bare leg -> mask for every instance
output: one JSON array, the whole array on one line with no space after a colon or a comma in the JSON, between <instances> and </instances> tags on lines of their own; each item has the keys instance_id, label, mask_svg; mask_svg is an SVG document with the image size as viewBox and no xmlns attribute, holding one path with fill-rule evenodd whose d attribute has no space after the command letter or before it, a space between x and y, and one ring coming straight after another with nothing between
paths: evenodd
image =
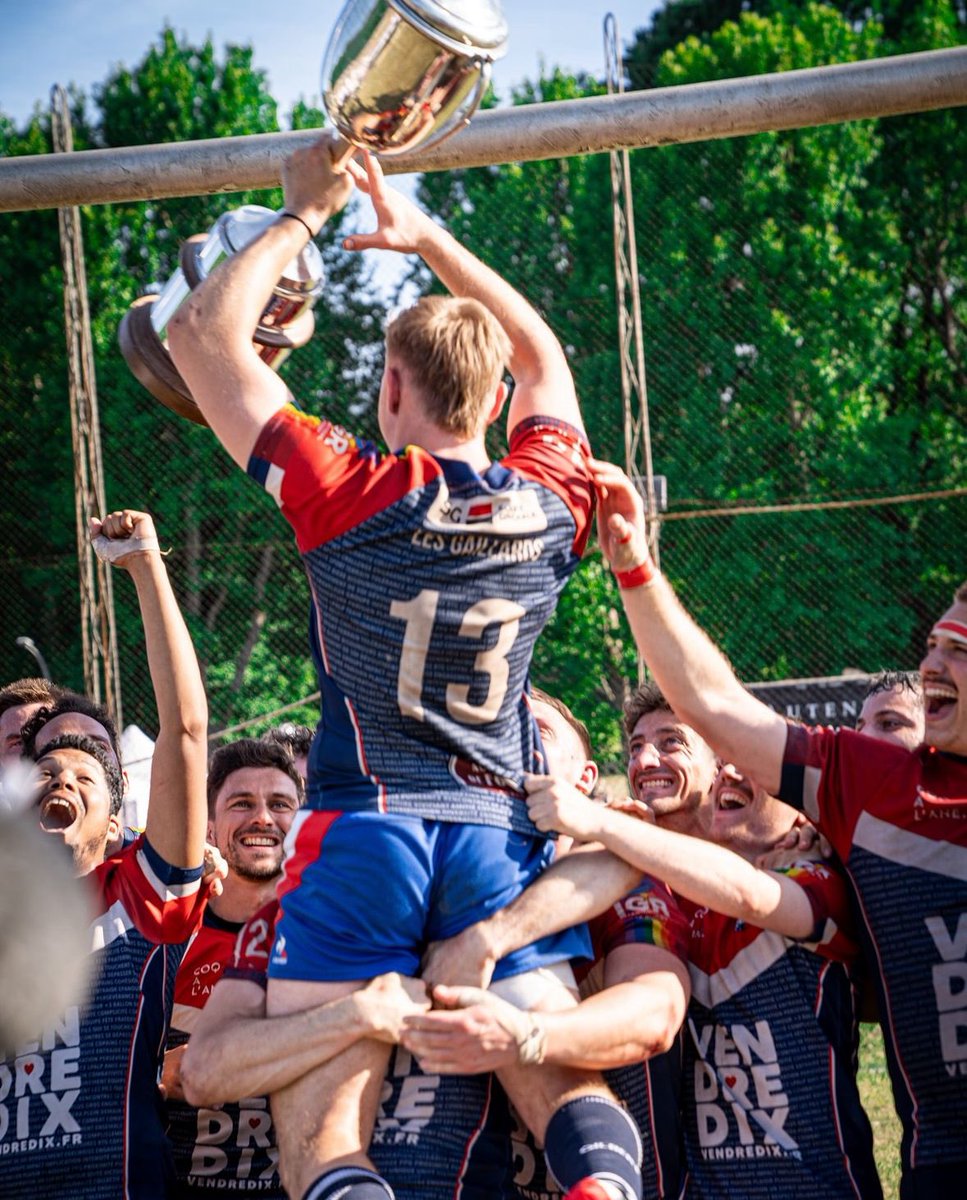
<instances>
[{"instance_id":1,"label":"bare leg","mask_svg":"<svg viewBox=\"0 0 967 1200\"><path fill-rule=\"evenodd\" d=\"M376 1116L381 1089L392 1046L366 1038L271 1096L271 1107L280 1156L280 1172L284 1187L293 1200L299 1200L322 1171L338 1166L355 1165L374 1169L367 1153ZM346 995L362 986L362 982L322 983L270 979L267 997L267 1015L276 1016L311 1008Z\"/></svg>"}]
</instances>

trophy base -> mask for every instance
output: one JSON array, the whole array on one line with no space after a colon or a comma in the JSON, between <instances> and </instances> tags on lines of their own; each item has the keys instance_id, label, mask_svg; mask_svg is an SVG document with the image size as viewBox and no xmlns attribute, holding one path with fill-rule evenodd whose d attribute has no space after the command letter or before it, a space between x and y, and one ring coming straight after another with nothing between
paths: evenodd
<instances>
[{"instance_id":1,"label":"trophy base","mask_svg":"<svg viewBox=\"0 0 967 1200\"><path fill-rule=\"evenodd\" d=\"M129 368L141 384L166 407L180 416L200 425L208 424L153 326L151 319L151 309L158 295L147 295L136 300L122 320L118 333L120 349ZM307 310L285 328L257 326L253 340L257 353L272 369L277 370L292 351L304 345L311 339L315 326L314 313Z\"/></svg>"},{"instance_id":2,"label":"trophy base","mask_svg":"<svg viewBox=\"0 0 967 1200\"><path fill-rule=\"evenodd\" d=\"M138 380L155 398L176 414L200 425L208 425L174 365L166 348L159 338L151 322L151 309L158 296L148 295L137 299L122 319L118 334L120 348L127 365Z\"/></svg>"}]
</instances>

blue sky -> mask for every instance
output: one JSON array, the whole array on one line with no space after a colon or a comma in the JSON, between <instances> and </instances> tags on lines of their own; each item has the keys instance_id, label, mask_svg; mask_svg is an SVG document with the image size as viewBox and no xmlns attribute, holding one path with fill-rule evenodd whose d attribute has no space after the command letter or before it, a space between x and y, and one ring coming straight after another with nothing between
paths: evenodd
<instances>
[{"instance_id":1,"label":"blue sky","mask_svg":"<svg viewBox=\"0 0 967 1200\"><path fill-rule=\"evenodd\" d=\"M210 34L219 51L227 42L252 44L256 66L268 71L270 89L284 116L298 96L318 97L320 67L328 36L342 5L341 0L283 5L245 0L32 0L8 0L3 5L3 30L0 36L0 110L20 125L38 102L46 108L51 84L75 82L90 94L91 85L102 81L115 64L131 66L138 62L166 22L197 43ZM541 63L602 75L604 62L602 24L607 11L616 14L622 41L628 43L635 30L648 24L656 0L613 0L599 5L583 0L502 0L510 31L508 55L495 66L494 81L501 96L514 84L537 75Z\"/></svg>"}]
</instances>

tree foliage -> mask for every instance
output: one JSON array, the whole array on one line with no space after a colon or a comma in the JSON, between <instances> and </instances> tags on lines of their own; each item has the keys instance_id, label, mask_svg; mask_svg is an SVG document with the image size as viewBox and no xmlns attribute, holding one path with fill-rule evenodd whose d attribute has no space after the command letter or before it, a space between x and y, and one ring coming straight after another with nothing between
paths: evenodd
<instances>
[{"instance_id":1,"label":"tree foliage","mask_svg":"<svg viewBox=\"0 0 967 1200\"><path fill-rule=\"evenodd\" d=\"M964 499L884 503L889 496L951 492L967 484L967 413L964 400L965 118L960 110L640 151L631 156L653 457L672 498L660 539L664 569L746 678L776 678L915 664L925 627L962 575L967 512ZM95 207L83 213L110 506L145 506L156 513L173 575L206 671L216 724L258 716L315 689L305 647L306 584L297 556L270 501L242 480L208 433L168 414L133 380L115 345L118 322L136 296L155 291L176 267L180 244L241 203L281 204L278 192ZM12 637L28 633L41 645L59 680L80 684L71 460L56 215L41 212L0 215L0 354L5 412L0 441L19 483L0 497L7 530L0 574L10 636L0 650L0 672L9 679L29 670ZM540 307L568 350L594 452L621 461L624 455L609 162L600 155L428 175L420 183L420 200L461 239ZM964 40L964 8L938 0L891 0L880 5L670 0L632 41L627 66L633 86L666 87L958 44ZM91 116L80 94L71 97L77 145L104 147L274 130L279 114L248 47L191 46L167 28L135 68L117 68L95 92ZM341 251L338 220L321 239L328 277L312 345L294 353L284 370L293 392L309 408L371 435L385 301L358 259ZM535 655L534 680L563 696L588 720L603 759L621 754L618 709L637 664L610 575L592 552L569 586ZM133 598L123 581L117 587L127 715L153 724ZM511 96L519 105L599 94L600 83L554 70ZM0 115L0 154L34 154L50 148L49 121L40 112L21 130ZM291 123L306 128L322 124L322 113L299 103ZM433 287L425 272L414 266L407 288ZM696 515L753 505L762 515ZM875 507L811 510L830 501Z\"/></svg>"},{"instance_id":2,"label":"tree foliage","mask_svg":"<svg viewBox=\"0 0 967 1200\"><path fill-rule=\"evenodd\" d=\"M207 676L213 719L219 725L304 697L315 688L305 653L306 583L285 528L268 497L244 481L209 433L164 410L131 375L117 347L117 330L124 313L139 295L156 293L177 268L181 242L210 228L221 213L250 203L281 207L281 192L271 191L93 207L83 212L89 298L98 378L108 507L145 507L155 514L162 539L175 548L168 563ZM17 596L16 632L30 633L43 648L59 681L82 684L77 609L71 454L56 213L40 212L0 217L0 272L17 283L0 300L15 338L0 337L0 362L8 379L7 407L25 419L3 422L4 449L28 474L22 494L1 498L9 528L18 530L3 564L10 592ZM228 46L220 58L210 41L196 47L166 29L135 68L117 68L95 92L95 120L81 125L85 143L103 148L275 131L277 108L248 47ZM373 382L359 365L369 360L382 315L360 260L341 250L337 220L320 240L326 271L325 295L316 310L319 337L287 363L289 383L300 400L343 421L372 405ZM154 726L133 591L120 579L115 589L127 717ZM6 121L0 128L5 154L44 152L50 147L46 119L38 116L21 136ZM322 125L321 113L300 103L292 117L297 126ZM2 647L3 678L25 673L11 646ZM35 572L24 547L40 551ZM12 579L27 561L22 590ZM32 498L28 512L15 511L25 495Z\"/></svg>"}]
</instances>

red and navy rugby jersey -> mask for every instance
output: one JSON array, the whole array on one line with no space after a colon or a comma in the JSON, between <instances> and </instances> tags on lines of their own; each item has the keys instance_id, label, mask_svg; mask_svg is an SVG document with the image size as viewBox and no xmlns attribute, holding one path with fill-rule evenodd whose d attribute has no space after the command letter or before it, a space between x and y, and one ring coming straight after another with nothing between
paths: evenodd
<instances>
[{"instance_id":1,"label":"red and navy rugby jersey","mask_svg":"<svg viewBox=\"0 0 967 1200\"><path fill-rule=\"evenodd\" d=\"M424 1073L408 1052L398 1045L393 1051L383 1085L369 1152L376 1169L392 1184L397 1200L502 1200L510 1195L507 1189L510 1164L510 1118L502 1092L492 1075L455 1076ZM279 901L273 901L256 912L240 934L233 963L224 973L225 979L246 979L264 987Z\"/></svg>"},{"instance_id":2,"label":"red and navy rugby jersey","mask_svg":"<svg viewBox=\"0 0 967 1200\"><path fill-rule=\"evenodd\" d=\"M902 1160L906 1171L967 1161L967 759L925 747L913 752L848 731L791 727L787 736L781 798L801 808L815 820L844 863L856 890L864 945L876 984L896 1107L903 1124Z\"/></svg>"},{"instance_id":3,"label":"red and navy rugby jersey","mask_svg":"<svg viewBox=\"0 0 967 1200\"><path fill-rule=\"evenodd\" d=\"M637 1063L605 1071L604 1078L636 1122L641 1136L643 1195L656 1200L669 1200L680 1195L683 1182L683 1154L680 1120L680 1097L682 1073L682 1036L668 1052ZM678 902L664 882L645 876L634 891L589 923L594 951L594 963L576 969L585 995L603 988L605 959L613 950L626 945L651 945L668 951L685 964L688 958L689 924ZM514 1200L558 1200L562 1191L546 1169L543 1153L519 1118L514 1131Z\"/></svg>"},{"instance_id":4,"label":"red and navy rugby jersey","mask_svg":"<svg viewBox=\"0 0 967 1200\"><path fill-rule=\"evenodd\" d=\"M691 914L690 967L692 994L684 1046L683 1119L688 1170L687 1197L702 1198L836 1200L849 1197L878 1200L882 1194L875 1168L871 1127L861 1106L855 1078L857 1033L852 986L846 964L856 956L858 946L844 930L850 923L849 891L839 870L825 863L804 863L784 870L808 894L817 923L807 944L682 901L685 911Z\"/></svg>"},{"instance_id":5,"label":"red and navy rugby jersey","mask_svg":"<svg viewBox=\"0 0 967 1200\"><path fill-rule=\"evenodd\" d=\"M594 502L583 435L570 426L543 416L522 421L513 432L509 455L480 474L462 462L434 457L417 446L390 455L288 405L269 421L256 442L247 470L276 500L293 529L307 570L313 603L310 639L322 690L322 714L310 756L308 807L331 810L383 810L437 819L500 826L535 835L520 790L523 773L539 768L539 738L524 696L533 646L586 544Z\"/></svg>"},{"instance_id":6,"label":"red and navy rugby jersey","mask_svg":"<svg viewBox=\"0 0 967 1200\"><path fill-rule=\"evenodd\" d=\"M90 927L94 977L88 1004L72 1008L40 1039L0 1065L0 1196L42 1196L47 1200L113 1200L129 1196L144 1200L165 1200L173 1177L158 1081L171 1008L174 979L187 942L199 924L208 890L200 889L201 868L186 870L166 864L143 836L87 876L97 898L98 915Z\"/></svg>"},{"instance_id":7,"label":"red and navy rugby jersey","mask_svg":"<svg viewBox=\"0 0 967 1200\"><path fill-rule=\"evenodd\" d=\"M177 1183L171 1195L179 1200L190 1200L213 1195L254 1195L283 1199L285 1195L278 1172L278 1153L268 1099L264 1096L216 1106L197 1108L182 1100L167 1100L168 1134L172 1145ZM239 937L245 923L224 921L209 908L205 912L203 924L187 950L175 981L174 1007L167 1050L174 1050L187 1042L202 1011L225 968L235 961Z\"/></svg>"}]
</instances>

